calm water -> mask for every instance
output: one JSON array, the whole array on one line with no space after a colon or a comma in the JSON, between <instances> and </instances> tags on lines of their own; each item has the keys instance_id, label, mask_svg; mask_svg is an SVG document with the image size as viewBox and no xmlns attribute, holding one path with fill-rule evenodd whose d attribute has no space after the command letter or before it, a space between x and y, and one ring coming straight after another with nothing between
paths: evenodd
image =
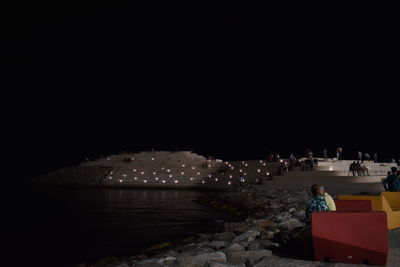
<instances>
[{"instance_id":1,"label":"calm water","mask_svg":"<svg viewBox=\"0 0 400 267\"><path fill-rule=\"evenodd\" d=\"M186 237L199 232L217 232L224 221L233 221L241 219L226 213L214 210L206 206L198 204L193 201L204 193L195 191L183 190L143 190L121 189L57 190L53 190L25 192L25 196L19 205L15 225L18 231L11 234L15 247L25 255L35 260L52 261L59 263L75 263L92 261L96 259L108 256L129 256L137 254L147 247L165 241L171 241Z\"/></svg>"}]
</instances>

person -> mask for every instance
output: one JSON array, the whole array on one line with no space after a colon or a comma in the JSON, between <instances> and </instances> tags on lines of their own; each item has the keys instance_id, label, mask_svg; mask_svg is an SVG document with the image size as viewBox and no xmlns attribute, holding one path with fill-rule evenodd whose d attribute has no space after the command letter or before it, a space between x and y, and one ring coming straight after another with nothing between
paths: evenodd
<instances>
[{"instance_id":1,"label":"person","mask_svg":"<svg viewBox=\"0 0 400 267\"><path fill-rule=\"evenodd\" d=\"M325 161L328 159L328 152L326 147L323 151L323 157Z\"/></svg>"},{"instance_id":2,"label":"person","mask_svg":"<svg viewBox=\"0 0 400 267\"><path fill-rule=\"evenodd\" d=\"M353 176L356 176L356 163L354 160L353 163L351 163L349 167L349 172L350 170L353 174Z\"/></svg>"},{"instance_id":3,"label":"person","mask_svg":"<svg viewBox=\"0 0 400 267\"><path fill-rule=\"evenodd\" d=\"M374 163L377 163L378 161L378 157L377 153L374 153Z\"/></svg>"},{"instance_id":4,"label":"person","mask_svg":"<svg viewBox=\"0 0 400 267\"><path fill-rule=\"evenodd\" d=\"M400 191L400 181L399 174L396 167L392 167L391 170L391 174L382 180L384 187L387 191L394 192Z\"/></svg>"},{"instance_id":5,"label":"person","mask_svg":"<svg viewBox=\"0 0 400 267\"><path fill-rule=\"evenodd\" d=\"M361 176L361 165L360 161L357 161L355 165L358 176Z\"/></svg>"},{"instance_id":6,"label":"person","mask_svg":"<svg viewBox=\"0 0 400 267\"><path fill-rule=\"evenodd\" d=\"M362 161L362 152L360 151L358 151L358 160L361 161Z\"/></svg>"},{"instance_id":7,"label":"person","mask_svg":"<svg viewBox=\"0 0 400 267\"><path fill-rule=\"evenodd\" d=\"M311 190L313 197L308 203L306 208L305 215L305 221L309 224L311 221L311 216L312 212L317 211L329 211L329 208L327 203L324 197L325 193L323 186L316 184L311 185Z\"/></svg>"},{"instance_id":8,"label":"person","mask_svg":"<svg viewBox=\"0 0 400 267\"><path fill-rule=\"evenodd\" d=\"M340 145L337 149L336 153L337 155L337 160L340 161L342 160L342 154L343 152L341 147Z\"/></svg>"},{"instance_id":9,"label":"person","mask_svg":"<svg viewBox=\"0 0 400 267\"><path fill-rule=\"evenodd\" d=\"M368 167L364 164L361 166L361 171L363 175L367 175L370 176Z\"/></svg>"}]
</instances>

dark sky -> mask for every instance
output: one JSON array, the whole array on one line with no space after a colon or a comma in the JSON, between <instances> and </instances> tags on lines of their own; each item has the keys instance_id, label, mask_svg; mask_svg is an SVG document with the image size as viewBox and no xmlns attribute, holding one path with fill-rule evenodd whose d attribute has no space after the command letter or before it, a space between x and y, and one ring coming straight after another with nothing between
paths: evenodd
<instances>
[{"instance_id":1,"label":"dark sky","mask_svg":"<svg viewBox=\"0 0 400 267\"><path fill-rule=\"evenodd\" d=\"M388 157L399 154L399 129L398 66L397 20L389 7L361 6L332 7L280 6L244 8L240 6L139 6L117 1L111 6L99 1L77 2L55 1L51 3L3 4L0 9L3 41L2 62L8 69L3 73L11 82L7 90L12 107L5 112L12 131L9 142L17 152L25 151L31 159L25 171L30 175L76 162L86 157L124 150L138 150L152 147L167 149L174 145L181 149L193 149L201 153L227 159L263 158L268 151L276 151L284 155L293 151L301 153L309 147L319 151L326 147L332 151L340 144L351 158L357 150L377 152Z\"/></svg>"}]
</instances>

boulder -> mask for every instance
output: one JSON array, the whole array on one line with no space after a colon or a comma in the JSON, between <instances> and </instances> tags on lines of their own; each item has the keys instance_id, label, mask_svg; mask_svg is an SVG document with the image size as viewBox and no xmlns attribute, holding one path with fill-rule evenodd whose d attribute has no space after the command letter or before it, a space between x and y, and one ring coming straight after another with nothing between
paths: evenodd
<instances>
[{"instance_id":1,"label":"boulder","mask_svg":"<svg viewBox=\"0 0 400 267\"><path fill-rule=\"evenodd\" d=\"M211 253L205 253L194 255L190 255L178 257L177 260L178 266L187 267L203 267L206 263L213 262L225 263L227 262L226 255L222 252L213 252Z\"/></svg>"},{"instance_id":2,"label":"boulder","mask_svg":"<svg viewBox=\"0 0 400 267\"><path fill-rule=\"evenodd\" d=\"M224 232L220 233L217 233L213 235L213 239L219 241L231 241L237 236L232 232Z\"/></svg>"},{"instance_id":3,"label":"boulder","mask_svg":"<svg viewBox=\"0 0 400 267\"><path fill-rule=\"evenodd\" d=\"M274 226L274 222L267 220L259 220L254 222L257 227L266 228L268 228Z\"/></svg>"},{"instance_id":4,"label":"boulder","mask_svg":"<svg viewBox=\"0 0 400 267\"><path fill-rule=\"evenodd\" d=\"M270 250L266 250L265 249L261 250L243 251L231 252L227 254L228 260L228 262L233 264L249 262L252 264L254 264L258 262L267 257L269 257L273 254Z\"/></svg>"},{"instance_id":5,"label":"boulder","mask_svg":"<svg viewBox=\"0 0 400 267\"><path fill-rule=\"evenodd\" d=\"M240 234L247 231L249 228L248 226L242 223L230 222L232 223L226 223L224 224L224 228L226 232L234 232L236 234Z\"/></svg>"},{"instance_id":6,"label":"boulder","mask_svg":"<svg viewBox=\"0 0 400 267\"><path fill-rule=\"evenodd\" d=\"M256 241L254 241L250 243L249 244L247 247L248 250L259 250L260 248L260 244Z\"/></svg>"},{"instance_id":7,"label":"boulder","mask_svg":"<svg viewBox=\"0 0 400 267\"><path fill-rule=\"evenodd\" d=\"M213 241L207 245L216 250L220 250L221 248L225 248L229 246L230 244L229 242L225 241Z\"/></svg>"},{"instance_id":8,"label":"boulder","mask_svg":"<svg viewBox=\"0 0 400 267\"><path fill-rule=\"evenodd\" d=\"M294 218L287 220L280 223L278 226L279 227L283 229L286 229L290 231L296 228L303 227L306 225L305 223L301 222L298 220Z\"/></svg>"},{"instance_id":9,"label":"boulder","mask_svg":"<svg viewBox=\"0 0 400 267\"><path fill-rule=\"evenodd\" d=\"M240 244L236 243L234 243L228 247L225 251L229 252L240 251L246 250L245 249L245 247Z\"/></svg>"},{"instance_id":10,"label":"boulder","mask_svg":"<svg viewBox=\"0 0 400 267\"><path fill-rule=\"evenodd\" d=\"M248 230L248 231L240 235L233 239L232 243L237 243L242 241L246 241L250 242L255 240L258 235L260 235L260 232L256 230Z\"/></svg>"},{"instance_id":11,"label":"boulder","mask_svg":"<svg viewBox=\"0 0 400 267\"><path fill-rule=\"evenodd\" d=\"M222 263L211 261L213 262L209 262L208 267L246 267L246 264L243 263L239 264L234 264Z\"/></svg>"}]
</instances>

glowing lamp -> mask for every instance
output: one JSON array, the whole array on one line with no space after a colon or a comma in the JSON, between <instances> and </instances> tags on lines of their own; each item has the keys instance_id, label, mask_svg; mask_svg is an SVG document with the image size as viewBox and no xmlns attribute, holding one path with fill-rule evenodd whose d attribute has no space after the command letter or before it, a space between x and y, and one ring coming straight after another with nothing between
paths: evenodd
<instances>
[{"instance_id":1,"label":"glowing lamp","mask_svg":"<svg viewBox=\"0 0 400 267\"><path fill-rule=\"evenodd\" d=\"M110 175L109 179L111 180L112 178Z\"/></svg>"},{"instance_id":2,"label":"glowing lamp","mask_svg":"<svg viewBox=\"0 0 400 267\"><path fill-rule=\"evenodd\" d=\"M228 185L231 185L231 182L229 180Z\"/></svg>"},{"instance_id":3,"label":"glowing lamp","mask_svg":"<svg viewBox=\"0 0 400 267\"><path fill-rule=\"evenodd\" d=\"M181 175L184 175L184 172L181 172Z\"/></svg>"},{"instance_id":4,"label":"glowing lamp","mask_svg":"<svg viewBox=\"0 0 400 267\"><path fill-rule=\"evenodd\" d=\"M113 174L113 171L111 171L110 174Z\"/></svg>"},{"instance_id":5,"label":"glowing lamp","mask_svg":"<svg viewBox=\"0 0 400 267\"><path fill-rule=\"evenodd\" d=\"M133 172L136 172L136 169L133 169Z\"/></svg>"},{"instance_id":6,"label":"glowing lamp","mask_svg":"<svg viewBox=\"0 0 400 267\"><path fill-rule=\"evenodd\" d=\"M211 178L213 176L210 174L207 176Z\"/></svg>"},{"instance_id":7,"label":"glowing lamp","mask_svg":"<svg viewBox=\"0 0 400 267\"><path fill-rule=\"evenodd\" d=\"M147 183L147 180L142 181L145 183Z\"/></svg>"},{"instance_id":8,"label":"glowing lamp","mask_svg":"<svg viewBox=\"0 0 400 267\"><path fill-rule=\"evenodd\" d=\"M232 175L229 175L229 178L232 178Z\"/></svg>"},{"instance_id":9,"label":"glowing lamp","mask_svg":"<svg viewBox=\"0 0 400 267\"><path fill-rule=\"evenodd\" d=\"M107 159L108 160L110 160L109 156Z\"/></svg>"},{"instance_id":10,"label":"glowing lamp","mask_svg":"<svg viewBox=\"0 0 400 267\"><path fill-rule=\"evenodd\" d=\"M126 177L126 174L123 174L123 177Z\"/></svg>"},{"instance_id":11,"label":"glowing lamp","mask_svg":"<svg viewBox=\"0 0 400 267\"><path fill-rule=\"evenodd\" d=\"M329 167L329 171L332 171L334 169L331 167Z\"/></svg>"},{"instance_id":12,"label":"glowing lamp","mask_svg":"<svg viewBox=\"0 0 400 267\"><path fill-rule=\"evenodd\" d=\"M282 163L283 161L281 158L280 162Z\"/></svg>"},{"instance_id":13,"label":"glowing lamp","mask_svg":"<svg viewBox=\"0 0 400 267\"><path fill-rule=\"evenodd\" d=\"M156 175L156 172L153 172L153 175Z\"/></svg>"},{"instance_id":14,"label":"glowing lamp","mask_svg":"<svg viewBox=\"0 0 400 267\"><path fill-rule=\"evenodd\" d=\"M170 174L169 177L172 178L173 176L174 175Z\"/></svg>"},{"instance_id":15,"label":"glowing lamp","mask_svg":"<svg viewBox=\"0 0 400 267\"><path fill-rule=\"evenodd\" d=\"M245 177L247 174L248 173L244 173Z\"/></svg>"},{"instance_id":16,"label":"glowing lamp","mask_svg":"<svg viewBox=\"0 0 400 267\"><path fill-rule=\"evenodd\" d=\"M242 169L238 170L241 172L242 172Z\"/></svg>"},{"instance_id":17,"label":"glowing lamp","mask_svg":"<svg viewBox=\"0 0 400 267\"><path fill-rule=\"evenodd\" d=\"M261 159L260 162L261 163L263 163Z\"/></svg>"},{"instance_id":18,"label":"glowing lamp","mask_svg":"<svg viewBox=\"0 0 400 267\"><path fill-rule=\"evenodd\" d=\"M133 178L136 180L139 178L135 177Z\"/></svg>"},{"instance_id":19,"label":"glowing lamp","mask_svg":"<svg viewBox=\"0 0 400 267\"><path fill-rule=\"evenodd\" d=\"M216 179L215 177L215 181L218 181L217 177Z\"/></svg>"},{"instance_id":20,"label":"glowing lamp","mask_svg":"<svg viewBox=\"0 0 400 267\"><path fill-rule=\"evenodd\" d=\"M152 157L151 160L154 160L154 157Z\"/></svg>"},{"instance_id":21,"label":"glowing lamp","mask_svg":"<svg viewBox=\"0 0 400 267\"><path fill-rule=\"evenodd\" d=\"M192 169L194 170L195 168L193 165Z\"/></svg>"},{"instance_id":22,"label":"glowing lamp","mask_svg":"<svg viewBox=\"0 0 400 267\"><path fill-rule=\"evenodd\" d=\"M182 166L184 169L185 165L185 164L183 164Z\"/></svg>"},{"instance_id":23,"label":"glowing lamp","mask_svg":"<svg viewBox=\"0 0 400 267\"><path fill-rule=\"evenodd\" d=\"M170 172L170 169L167 169L167 172Z\"/></svg>"},{"instance_id":24,"label":"glowing lamp","mask_svg":"<svg viewBox=\"0 0 400 267\"><path fill-rule=\"evenodd\" d=\"M158 180L160 178L156 177L155 176L155 180Z\"/></svg>"},{"instance_id":25,"label":"glowing lamp","mask_svg":"<svg viewBox=\"0 0 400 267\"><path fill-rule=\"evenodd\" d=\"M141 175L144 175L144 172L142 170Z\"/></svg>"},{"instance_id":26,"label":"glowing lamp","mask_svg":"<svg viewBox=\"0 0 400 267\"><path fill-rule=\"evenodd\" d=\"M134 160L134 157L132 157L131 160Z\"/></svg>"},{"instance_id":27,"label":"glowing lamp","mask_svg":"<svg viewBox=\"0 0 400 267\"><path fill-rule=\"evenodd\" d=\"M266 166L266 163L263 163L263 166Z\"/></svg>"},{"instance_id":28,"label":"glowing lamp","mask_svg":"<svg viewBox=\"0 0 400 267\"><path fill-rule=\"evenodd\" d=\"M191 177L190 180L193 181L193 177Z\"/></svg>"},{"instance_id":29,"label":"glowing lamp","mask_svg":"<svg viewBox=\"0 0 400 267\"><path fill-rule=\"evenodd\" d=\"M269 175L269 172L267 172L266 175Z\"/></svg>"},{"instance_id":30,"label":"glowing lamp","mask_svg":"<svg viewBox=\"0 0 400 267\"><path fill-rule=\"evenodd\" d=\"M203 179L202 183L204 184L205 182Z\"/></svg>"},{"instance_id":31,"label":"glowing lamp","mask_svg":"<svg viewBox=\"0 0 400 267\"><path fill-rule=\"evenodd\" d=\"M247 167L248 165L246 162L245 166Z\"/></svg>"},{"instance_id":32,"label":"glowing lamp","mask_svg":"<svg viewBox=\"0 0 400 267\"><path fill-rule=\"evenodd\" d=\"M200 175L200 172L197 172L197 175Z\"/></svg>"},{"instance_id":33,"label":"glowing lamp","mask_svg":"<svg viewBox=\"0 0 400 267\"><path fill-rule=\"evenodd\" d=\"M257 171L259 174L261 170L259 169Z\"/></svg>"},{"instance_id":34,"label":"glowing lamp","mask_svg":"<svg viewBox=\"0 0 400 267\"><path fill-rule=\"evenodd\" d=\"M163 180L162 179L162 183L165 183L167 181Z\"/></svg>"},{"instance_id":35,"label":"glowing lamp","mask_svg":"<svg viewBox=\"0 0 400 267\"><path fill-rule=\"evenodd\" d=\"M173 181L176 183L178 183L178 180Z\"/></svg>"},{"instance_id":36,"label":"glowing lamp","mask_svg":"<svg viewBox=\"0 0 400 267\"><path fill-rule=\"evenodd\" d=\"M211 168L211 165L208 165L209 168Z\"/></svg>"},{"instance_id":37,"label":"glowing lamp","mask_svg":"<svg viewBox=\"0 0 400 267\"><path fill-rule=\"evenodd\" d=\"M119 182L122 183L123 181L124 180L120 179Z\"/></svg>"}]
</instances>

